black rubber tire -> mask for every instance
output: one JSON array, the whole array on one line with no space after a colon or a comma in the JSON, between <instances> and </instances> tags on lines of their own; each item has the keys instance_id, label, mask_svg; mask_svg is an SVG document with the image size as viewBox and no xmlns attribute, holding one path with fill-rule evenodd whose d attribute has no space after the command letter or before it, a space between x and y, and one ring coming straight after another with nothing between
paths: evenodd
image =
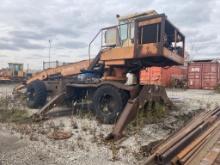
<instances>
[{"instance_id":1,"label":"black rubber tire","mask_svg":"<svg viewBox=\"0 0 220 165\"><path fill-rule=\"evenodd\" d=\"M116 122L118 116L122 111L127 100L124 96L124 92L110 85L103 85L96 90L93 97L93 107L95 111L96 116L99 121L106 124L112 124ZM108 100L106 104L108 104L103 107L103 103L104 99L106 102L107 98L109 101ZM107 110L104 112L103 108Z\"/></svg>"},{"instance_id":2,"label":"black rubber tire","mask_svg":"<svg viewBox=\"0 0 220 165\"><path fill-rule=\"evenodd\" d=\"M38 108L44 106L46 102L47 98L47 90L46 86L43 81L37 80L34 81L29 84L28 83L27 90L27 106L30 108Z\"/></svg>"}]
</instances>

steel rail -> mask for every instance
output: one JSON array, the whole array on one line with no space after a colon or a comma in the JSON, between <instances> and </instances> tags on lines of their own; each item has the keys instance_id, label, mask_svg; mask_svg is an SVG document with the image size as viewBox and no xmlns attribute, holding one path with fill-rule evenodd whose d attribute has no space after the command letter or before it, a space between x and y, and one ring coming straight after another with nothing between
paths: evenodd
<instances>
[{"instance_id":1,"label":"steel rail","mask_svg":"<svg viewBox=\"0 0 220 165\"><path fill-rule=\"evenodd\" d=\"M220 129L220 119L219 121L220 113L220 107L218 107L213 110L204 112L200 114L200 115L196 117L184 127L177 132L171 136L163 143L158 146L154 150L153 154L146 160L145 160L143 164L153 164L153 162L157 164L184 164L187 162L192 161L195 156L196 158L196 154L200 151L202 147L212 139L212 135L214 136Z\"/></svg>"}]
</instances>

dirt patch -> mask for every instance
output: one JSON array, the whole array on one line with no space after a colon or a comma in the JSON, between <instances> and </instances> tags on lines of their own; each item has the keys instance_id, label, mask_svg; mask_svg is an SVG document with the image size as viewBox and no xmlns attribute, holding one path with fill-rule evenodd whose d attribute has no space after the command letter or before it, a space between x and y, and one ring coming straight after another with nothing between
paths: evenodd
<instances>
[{"instance_id":1,"label":"dirt patch","mask_svg":"<svg viewBox=\"0 0 220 165\"><path fill-rule=\"evenodd\" d=\"M18 136L14 135L13 135L7 131L5 130L1 130L0 135L0 140L1 138L0 145L0 153L12 151L25 146L25 142L21 140Z\"/></svg>"}]
</instances>

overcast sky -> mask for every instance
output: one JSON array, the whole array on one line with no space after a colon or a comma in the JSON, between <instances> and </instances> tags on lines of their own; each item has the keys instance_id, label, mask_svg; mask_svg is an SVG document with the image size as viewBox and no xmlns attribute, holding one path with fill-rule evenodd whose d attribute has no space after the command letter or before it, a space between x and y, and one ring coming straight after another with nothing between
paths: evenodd
<instances>
[{"instance_id":1,"label":"overcast sky","mask_svg":"<svg viewBox=\"0 0 220 165\"><path fill-rule=\"evenodd\" d=\"M65 62L75 61L87 58L88 46L89 42L101 27L117 24L116 14L124 15L136 12L141 12L154 9L160 13L165 13L168 17L186 36L187 48L193 58L216 58L220 57L220 52L219 48L220 44L220 1L216 0L140 0L108 0L110 1L98 0L13 0L1 0L0 7L0 67L6 67L8 62L22 62L32 68L41 69L43 61L48 61L49 44L48 40L52 40L51 57L51 61L59 60Z\"/></svg>"}]
</instances>

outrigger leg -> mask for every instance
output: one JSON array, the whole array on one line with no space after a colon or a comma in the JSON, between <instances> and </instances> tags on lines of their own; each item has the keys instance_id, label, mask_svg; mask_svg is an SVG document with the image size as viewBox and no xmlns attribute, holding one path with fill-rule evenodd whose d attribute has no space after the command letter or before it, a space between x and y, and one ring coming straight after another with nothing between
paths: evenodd
<instances>
[{"instance_id":1,"label":"outrigger leg","mask_svg":"<svg viewBox=\"0 0 220 165\"><path fill-rule=\"evenodd\" d=\"M133 99L129 99L117 122L116 123L113 128L113 130L106 138L106 140L117 140L121 138L124 129L130 121L131 121L136 117L138 110L138 109L143 108L145 104L155 102L162 102L165 104L163 105L171 106L172 104L166 93L165 88L161 86L149 85L145 85L147 86L143 86L138 95Z\"/></svg>"}]
</instances>

